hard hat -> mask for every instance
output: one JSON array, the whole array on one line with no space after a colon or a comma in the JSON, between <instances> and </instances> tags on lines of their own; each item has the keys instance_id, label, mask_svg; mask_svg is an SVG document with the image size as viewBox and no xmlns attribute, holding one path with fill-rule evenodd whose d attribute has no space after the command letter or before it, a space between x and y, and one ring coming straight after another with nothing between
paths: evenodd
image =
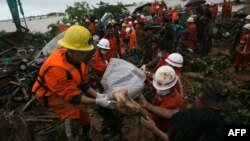
<instances>
[{"instance_id":1,"label":"hard hat","mask_svg":"<svg viewBox=\"0 0 250 141\"><path fill-rule=\"evenodd\" d=\"M109 50L110 48L110 44L108 40L106 39L101 39L97 45L99 48L105 49Z\"/></svg>"},{"instance_id":2,"label":"hard hat","mask_svg":"<svg viewBox=\"0 0 250 141\"><path fill-rule=\"evenodd\" d=\"M117 23L115 19L112 19L111 22L112 24L116 24Z\"/></svg>"},{"instance_id":3,"label":"hard hat","mask_svg":"<svg viewBox=\"0 0 250 141\"><path fill-rule=\"evenodd\" d=\"M136 21L135 19L134 23L138 23L137 19Z\"/></svg>"},{"instance_id":4,"label":"hard hat","mask_svg":"<svg viewBox=\"0 0 250 141\"><path fill-rule=\"evenodd\" d=\"M85 19L85 22L88 23L90 22L89 19Z\"/></svg>"},{"instance_id":5,"label":"hard hat","mask_svg":"<svg viewBox=\"0 0 250 141\"><path fill-rule=\"evenodd\" d=\"M63 22L63 21L60 20L59 23L61 25L65 24Z\"/></svg>"},{"instance_id":6,"label":"hard hat","mask_svg":"<svg viewBox=\"0 0 250 141\"><path fill-rule=\"evenodd\" d=\"M162 67L158 68L155 74L155 76L153 82L153 86L158 90L166 90L171 88L175 85L177 81L176 74L173 68L169 66L160 66Z\"/></svg>"},{"instance_id":7,"label":"hard hat","mask_svg":"<svg viewBox=\"0 0 250 141\"><path fill-rule=\"evenodd\" d=\"M132 28L127 27L125 30L126 33L129 33L131 29Z\"/></svg>"},{"instance_id":8,"label":"hard hat","mask_svg":"<svg viewBox=\"0 0 250 141\"><path fill-rule=\"evenodd\" d=\"M146 17L144 15L140 15L140 18L143 19Z\"/></svg>"},{"instance_id":9,"label":"hard hat","mask_svg":"<svg viewBox=\"0 0 250 141\"><path fill-rule=\"evenodd\" d=\"M99 22L98 19L95 19L95 23L98 23Z\"/></svg>"},{"instance_id":10,"label":"hard hat","mask_svg":"<svg viewBox=\"0 0 250 141\"><path fill-rule=\"evenodd\" d=\"M187 22L194 22L194 18L193 17L189 17L187 20Z\"/></svg>"},{"instance_id":11,"label":"hard hat","mask_svg":"<svg viewBox=\"0 0 250 141\"><path fill-rule=\"evenodd\" d=\"M243 27L247 29L248 30L250 30L250 23L246 24L243 26Z\"/></svg>"},{"instance_id":12,"label":"hard hat","mask_svg":"<svg viewBox=\"0 0 250 141\"><path fill-rule=\"evenodd\" d=\"M183 65L183 58L181 54L177 53L172 53L172 55L171 53L165 61L172 66L177 67L182 67Z\"/></svg>"},{"instance_id":13,"label":"hard hat","mask_svg":"<svg viewBox=\"0 0 250 141\"><path fill-rule=\"evenodd\" d=\"M250 20L250 15L248 15L244 18L247 20Z\"/></svg>"},{"instance_id":14,"label":"hard hat","mask_svg":"<svg viewBox=\"0 0 250 141\"><path fill-rule=\"evenodd\" d=\"M68 26L68 27L72 25L69 23L67 23L66 26Z\"/></svg>"},{"instance_id":15,"label":"hard hat","mask_svg":"<svg viewBox=\"0 0 250 141\"><path fill-rule=\"evenodd\" d=\"M120 19L120 22L123 22L123 19Z\"/></svg>"},{"instance_id":16,"label":"hard hat","mask_svg":"<svg viewBox=\"0 0 250 141\"><path fill-rule=\"evenodd\" d=\"M129 21L128 23L129 25L133 25L132 21Z\"/></svg>"},{"instance_id":17,"label":"hard hat","mask_svg":"<svg viewBox=\"0 0 250 141\"><path fill-rule=\"evenodd\" d=\"M122 23L122 27L126 27L126 23Z\"/></svg>"},{"instance_id":18,"label":"hard hat","mask_svg":"<svg viewBox=\"0 0 250 141\"><path fill-rule=\"evenodd\" d=\"M58 41L58 44L65 48L78 51L90 51L94 48L91 41L92 41L91 39L92 37L90 32L89 31L89 30L82 26L77 25L73 25L66 31L64 37Z\"/></svg>"}]
</instances>

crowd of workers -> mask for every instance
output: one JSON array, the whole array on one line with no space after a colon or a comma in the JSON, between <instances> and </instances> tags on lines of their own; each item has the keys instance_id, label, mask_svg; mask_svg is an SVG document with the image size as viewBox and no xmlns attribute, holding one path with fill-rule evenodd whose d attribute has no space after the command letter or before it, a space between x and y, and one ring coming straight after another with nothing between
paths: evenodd
<instances>
[{"instance_id":1,"label":"crowd of workers","mask_svg":"<svg viewBox=\"0 0 250 141\"><path fill-rule=\"evenodd\" d=\"M143 13L139 13L134 17L127 15L118 21L113 19L104 27L99 28L101 26L98 20L90 21L86 20L83 26L79 25L69 25L65 26L60 22L59 27L60 32L66 31L64 37L57 43L62 47L52 52L40 69L39 75L34 85L32 90L36 97L43 105L52 109L65 123L67 137L71 141L77 141L80 125L90 126L91 119L86 109L86 104L95 104L104 108L108 107L110 103L107 94L101 94L101 88L98 89L100 92L92 88L88 73L95 73L100 81L111 58L119 58L127 60L139 67L147 76L145 83L146 87L152 88L154 93L152 101L148 101L142 94L137 101L141 107L149 112L149 116L141 118L141 123L163 140L219 140L223 137L223 121L216 115L216 111L221 110L224 97L223 85L218 82L212 81L204 84L195 98L195 107L202 110L185 110L186 104L187 94L181 70L185 59L181 54L185 52L207 54L212 45L212 36L210 23L216 21L218 9L216 4L204 4L195 9L188 9L187 14L188 15L185 24L180 24L181 15L176 8L167 7L164 2L160 3L156 2L150 8L150 12L152 19L146 17ZM241 67L245 67L249 61L250 47L250 14L245 19L242 34L238 40L237 53L235 64L236 72ZM222 18L230 18L232 7L231 3L225 0L223 4ZM195 128L195 130L183 130L187 127L190 129ZM96 42L93 42L92 37Z\"/></svg>"}]
</instances>

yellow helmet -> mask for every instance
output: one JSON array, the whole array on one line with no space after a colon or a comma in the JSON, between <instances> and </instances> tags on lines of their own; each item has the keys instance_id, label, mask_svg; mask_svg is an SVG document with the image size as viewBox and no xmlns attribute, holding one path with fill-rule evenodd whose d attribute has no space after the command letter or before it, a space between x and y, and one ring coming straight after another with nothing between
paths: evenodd
<instances>
[{"instance_id":1,"label":"yellow helmet","mask_svg":"<svg viewBox=\"0 0 250 141\"><path fill-rule=\"evenodd\" d=\"M58 44L65 48L78 51L90 51L94 48L91 41L92 37L90 32L89 31L89 30L82 26L77 25L73 25L66 31L64 37L58 41Z\"/></svg>"},{"instance_id":2,"label":"yellow helmet","mask_svg":"<svg viewBox=\"0 0 250 141\"><path fill-rule=\"evenodd\" d=\"M116 24L117 23L115 19L112 19L111 22L112 24Z\"/></svg>"},{"instance_id":3,"label":"yellow helmet","mask_svg":"<svg viewBox=\"0 0 250 141\"><path fill-rule=\"evenodd\" d=\"M126 27L126 23L122 23L122 26L125 27Z\"/></svg>"}]
</instances>

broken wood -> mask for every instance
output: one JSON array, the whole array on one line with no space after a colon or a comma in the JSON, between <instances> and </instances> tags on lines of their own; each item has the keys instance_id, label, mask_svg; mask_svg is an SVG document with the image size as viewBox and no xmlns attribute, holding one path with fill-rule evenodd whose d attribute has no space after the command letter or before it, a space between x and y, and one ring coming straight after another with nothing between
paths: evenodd
<instances>
[{"instance_id":1,"label":"broken wood","mask_svg":"<svg viewBox=\"0 0 250 141\"><path fill-rule=\"evenodd\" d=\"M32 98L32 99L27 102L21 110L21 112L25 111L25 109L37 98L33 97ZM19 86L19 88L20 88L20 87Z\"/></svg>"},{"instance_id":2,"label":"broken wood","mask_svg":"<svg viewBox=\"0 0 250 141\"><path fill-rule=\"evenodd\" d=\"M26 122L54 122L54 120L52 119L25 119Z\"/></svg>"}]
</instances>

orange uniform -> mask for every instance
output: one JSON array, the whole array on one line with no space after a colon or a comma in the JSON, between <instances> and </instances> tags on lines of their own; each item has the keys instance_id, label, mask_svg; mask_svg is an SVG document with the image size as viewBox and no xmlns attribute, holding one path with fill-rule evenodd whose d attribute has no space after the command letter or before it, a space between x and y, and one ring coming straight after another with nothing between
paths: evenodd
<instances>
[{"instance_id":1,"label":"orange uniform","mask_svg":"<svg viewBox=\"0 0 250 141\"><path fill-rule=\"evenodd\" d=\"M58 24L58 29L60 33L66 31L68 29L66 25L62 24L60 24L59 26Z\"/></svg>"},{"instance_id":2,"label":"orange uniform","mask_svg":"<svg viewBox=\"0 0 250 141\"><path fill-rule=\"evenodd\" d=\"M82 90L78 86L88 83L87 77L88 73L87 65L84 63L80 64L81 72L74 66L67 61L66 56L66 49L58 49L51 53L51 54L43 65L40 69L38 78L33 86L32 91L35 95L39 102L48 106L63 120L68 119L76 119L83 124L89 124L90 120L89 116L84 105L74 105L69 102L74 97L80 94Z\"/></svg>"},{"instance_id":3,"label":"orange uniform","mask_svg":"<svg viewBox=\"0 0 250 141\"><path fill-rule=\"evenodd\" d=\"M189 37L188 44L188 48L193 49L195 48L195 42L197 34L197 27L194 23L190 23L188 26L188 30L190 34Z\"/></svg>"},{"instance_id":4,"label":"orange uniform","mask_svg":"<svg viewBox=\"0 0 250 141\"><path fill-rule=\"evenodd\" d=\"M236 57L236 61L235 63L236 65L234 66L238 67L242 67L246 66L249 61L250 63L250 58L249 60L250 56L250 32L247 33L242 35L241 37L239 46L237 47L237 51L238 53Z\"/></svg>"},{"instance_id":5,"label":"orange uniform","mask_svg":"<svg viewBox=\"0 0 250 141\"><path fill-rule=\"evenodd\" d=\"M136 33L134 29L130 34L130 47L129 45L130 49L134 49L138 47L137 38L136 37Z\"/></svg>"},{"instance_id":6,"label":"orange uniform","mask_svg":"<svg viewBox=\"0 0 250 141\"><path fill-rule=\"evenodd\" d=\"M156 68L157 69L162 66L164 65L168 65L167 64L165 60L168 58L169 54L168 53L166 54L161 58L160 59L157 63Z\"/></svg>"},{"instance_id":7,"label":"orange uniform","mask_svg":"<svg viewBox=\"0 0 250 141\"><path fill-rule=\"evenodd\" d=\"M96 27L95 23L90 23L89 27L91 34L97 33L96 32Z\"/></svg>"},{"instance_id":8,"label":"orange uniform","mask_svg":"<svg viewBox=\"0 0 250 141\"><path fill-rule=\"evenodd\" d=\"M111 57L112 58L117 58L117 43L116 38L117 37L113 36L109 38L108 38L110 45L110 51L109 49L106 55L109 61Z\"/></svg>"},{"instance_id":9,"label":"orange uniform","mask_svg":"<svg viewBox=\"0 0 250 141\"><path fill-rule=\"evenodd\" d=\"M94 70L97 74L98 76L102 77L106 69L107 65L104 58L103 58L101 53L98 51L97 51L93 54L92 59L92 65L94 66L92 66Z\"/></svg>"},{"instance_id":10,"label":"orange uniform","mask_svg":"<svg viewBox=\"0 0 250 141\"><path fill-rule=\"evenodd\" d=\"M173 89L170 93L165 96L161 95L156 93L152 102L153 105L163 108L170 109L180 109L184 108L184 101L183 99L176 89ZM162 130L166 129L169 119L164 118L152 113L150 115L151 117L155 122L158 128L160 128Z\"/></svg>"}]
</instances>

